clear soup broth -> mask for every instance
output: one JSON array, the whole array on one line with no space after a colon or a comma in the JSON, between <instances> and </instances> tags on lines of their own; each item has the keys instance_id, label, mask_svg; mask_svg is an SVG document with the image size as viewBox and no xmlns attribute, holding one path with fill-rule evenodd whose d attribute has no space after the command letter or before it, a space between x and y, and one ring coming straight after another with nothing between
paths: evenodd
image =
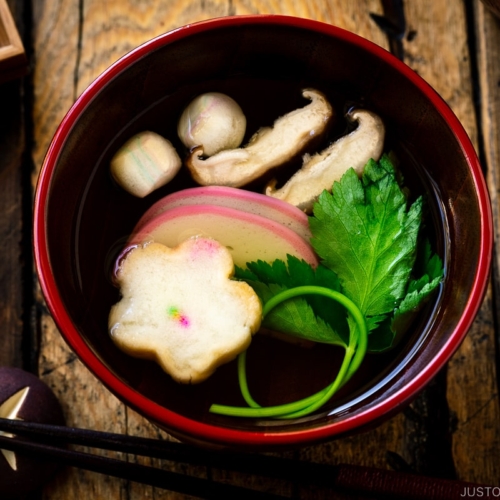
<instances>
[{"instance_id":1,"label":"clear soup broth","mask_svg":"<svg viewBox=\"0 0 500 500\"><path fill-rule=\"evenodd\" d=\"M387 136L384 151L394 151L400 161L400 167L412 199L424 192L427 200L426 228L435 249L443 258L446 252L443 218L436 191L424 167L418 163L384 116L383 110L377 109L351 85L330 87L321 81L272 80L237 76L184 86L160 100L140 114L115 136L106 146L88 181L82 197L78 202L78 214L73 229L72 245L76 267L76 281L82 301L76 323L91 345L98 346L99 355L123 381L152 400L188 417L207 422L216 422L223 418L226 425L237 427L244 425L241 419L216 416L207 412L210 405L215 403L245 406L238 387L236 360L222 366L204 383L188 386L176 383L153 362L134 358L122 353L111 341L107 331L107 321L111 306L119 300L120 294L112 281L114 262L138 220L155 201L172 192L196 186L184 166L173 181L143 199L134 198L115 184L109 173L109 161L118 148L132 135L143 130L153 130L171 141L182 157L187 152L178 139L176 131L178 117L192 98L204 92L215 91L228 94L240 104L247 118L247 130L243 145L260 126L270 126L277 117L307 104L300 91L309 86L324 92L335 110L336 119L328 134L313 147L318 150L348 131L343 114L352 106L363 106L379 114L385 121ZM343 351L336 347L320 345L306 347L258 334L254 337L247 356L249 386L253 396L263 406L290 402L310 395L326 386L335 378ZM380 385L404 372L406 364L416 346L423 341L433 311L440 301L437 294L404 337L398 346L385 354L368 354L357 374L319 413L336 414L348 412L353 404L369 396ZM282 179L287 178L299 165L300 161L288 164L277 172ZM264 180L247 188L259 192L263 191ZM276 426L278 421L259 421L261 426Z\"/></svg>"}]
</instances>

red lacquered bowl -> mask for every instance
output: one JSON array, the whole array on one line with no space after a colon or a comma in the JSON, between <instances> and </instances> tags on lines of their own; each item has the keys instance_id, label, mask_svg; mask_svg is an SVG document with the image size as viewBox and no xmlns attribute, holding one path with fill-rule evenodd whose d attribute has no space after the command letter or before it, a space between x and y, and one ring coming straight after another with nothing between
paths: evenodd
<instances>
[{"instance_id":1,"label":"red lacquered bowl","mask_svg":"<svg viewBox=\"0 0 500 500\"><path fill-rule=\"evenodd\" d=\"M205 445L259 449L272 449L310 444L374 426L406 405L436 374L460 345L480 307L489 275L492 250L492 218L487 189L475 151L461 124L441 97L410 68L373 43L341 29L309 20L278 16L246 16L215 19L174 30L145 43L116 62L90 85L69 111L54 136L43 165L36 192L34 220L34 253L41 286L50 310L65 340L95 375L126 404L177 437ZM381 115L387 126L386 149L397 153L407 184L416 192L424 192L429 205L428 224L436 250L444 260L446 275L440 291L398 347L387 354L367 356L360 374L326 406L305 418L288 420L244 419L214 415L206 411L211 403L243 404L238 392L235 362L222 366L207 382L194 386L180 386L151 362L132 358L117 349L106 332L109 308L120 297L110 278L113 262L142 214L162 196L195 185L184 170L169 184L143 199L135 199L116 186L109 173L110 156L132 135L147 128L166 136L180 149L175 130L181 110L195 95L207 91L226 92L239 102L248 118L247 135L301 104L300 88L313 86L325 92L340 116L352 104L363 105ZM254 396L265 404L276 404L306 396L333 380L337 355L328 349L304 348L262 336L254 341L248 355L250 382Z\"/></svg>"}]
</instances>

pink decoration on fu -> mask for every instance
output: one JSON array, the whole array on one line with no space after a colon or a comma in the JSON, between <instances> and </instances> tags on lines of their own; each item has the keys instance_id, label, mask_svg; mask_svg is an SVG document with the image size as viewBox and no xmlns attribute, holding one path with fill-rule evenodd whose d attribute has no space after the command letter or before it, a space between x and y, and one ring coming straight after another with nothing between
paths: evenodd
<instances>
[{"instance_id":1,"label":"pink decoration on fu","mask_svg":"<svg viewBox=\"0 0 500 500\"><path fill-rule=\"evenodd\" d=\"M193 249L193 254L205 253L210 255L219 250L220 244L214 240L207 238L196 238L196 244Z\"/></svg>"}]
</instances>

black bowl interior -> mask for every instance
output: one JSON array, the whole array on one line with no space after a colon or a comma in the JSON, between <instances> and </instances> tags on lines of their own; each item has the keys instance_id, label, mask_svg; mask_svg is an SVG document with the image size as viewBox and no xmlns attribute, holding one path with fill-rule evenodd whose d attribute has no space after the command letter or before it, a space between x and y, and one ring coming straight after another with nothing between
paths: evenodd
<instances>
[{"instance_id":1,"label":"black bowl interior","mask_svg":"<svg viewBox=\"0 0 500 500\"><path fill-rule=\"evenodd\" d=\"M479 208L473 180L456 135L421 90L389 64L353 43L300 27L256 23L202 32L161 46L125 69L99 91L74 124L60 153L50 186L46 219L49 251L53 274L68 312L83 339L116 377L157 403L196 420L238 429L302 429L358 413L400 390L417 373L427 366L454 332L471 290L480 253ZM168 138L184 154L176 133L177 118L190 99L204 91L223 91L239 101L248 119L247 138L260 126L271 125L276 117L305 104L300 91L304 87L315 87L326 94L340 117L328 139L345 131L342 113L354 104L366 107L380 114L388 129L386 149L397 153L406 181L414 193L425 193L429 202L428 225L435 247L445 261L447 277L439 295L397 349L387 354L367 357L362 372L333 400L316 414L298 421L249 421L211 415L206 411L211 402L243 404L237 385L235 362L220 368L210 380L197 386L180 386L151 362L131 358L117 349L106 332L109 307L119 299L119 291L112 285L110 277L114 259L142 213L157 200L170 192L195 185L186 172L180 173L174 181L143 199L133 198L114 184L109 173L109 159L127 138L145 129L153 130ZM249 378L254 396L265 404L275 404L306 396L328 384L335 376L337 354L334 349L314 348L308 349L260 337L249 350Z\"/></svg>"}]
</instances>

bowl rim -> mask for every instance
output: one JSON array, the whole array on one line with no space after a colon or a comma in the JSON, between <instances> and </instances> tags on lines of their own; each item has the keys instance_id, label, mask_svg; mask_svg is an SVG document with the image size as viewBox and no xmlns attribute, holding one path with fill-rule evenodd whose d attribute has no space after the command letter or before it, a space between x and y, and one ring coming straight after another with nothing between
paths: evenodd
<instances>
[{"instance_id":1,"label":"bowl rim","mask_svg":"<svg viewBox=\"0 0 500 500\"><path fill-rule=\"evenodd\" d=\"M129 406L168 431L193 438L202 442L222 445L259 446L304 445L327 440L381 419L409 401L432 379L460 345L468 331L482 303L490 272L493 244L493 228L492 211L486 182L474 148L464 128L449 106L430 85L408 66L383 48L370 41L344 29L319 21L291 16L262 14L264 15L239 15L209 19L174 29L149 40L121 57L94 80L73 104L58 127L50 144L41 168L35 191L33 217L33 249L36 269L47 306L64 339L94 375L113 393ZM130 388L103 365L96 354L81 338L64 306L52 273L48 251L46 225L46 210L52 175L68 135L78 119L99 92L103 88L131 64L139 60L149 52L189 36L213 29L249 25L285 25L305 29L342 40L369 52L391 66L418 87L429 100L449 126L464 154L474 181L481 216L479 260L471 292L460 319L444 345L431 362L392 396L355 415L308 429L275 432L268 430L261 432L227 428L194 420L167 409Z\"/></svg>"}]
</instances>

